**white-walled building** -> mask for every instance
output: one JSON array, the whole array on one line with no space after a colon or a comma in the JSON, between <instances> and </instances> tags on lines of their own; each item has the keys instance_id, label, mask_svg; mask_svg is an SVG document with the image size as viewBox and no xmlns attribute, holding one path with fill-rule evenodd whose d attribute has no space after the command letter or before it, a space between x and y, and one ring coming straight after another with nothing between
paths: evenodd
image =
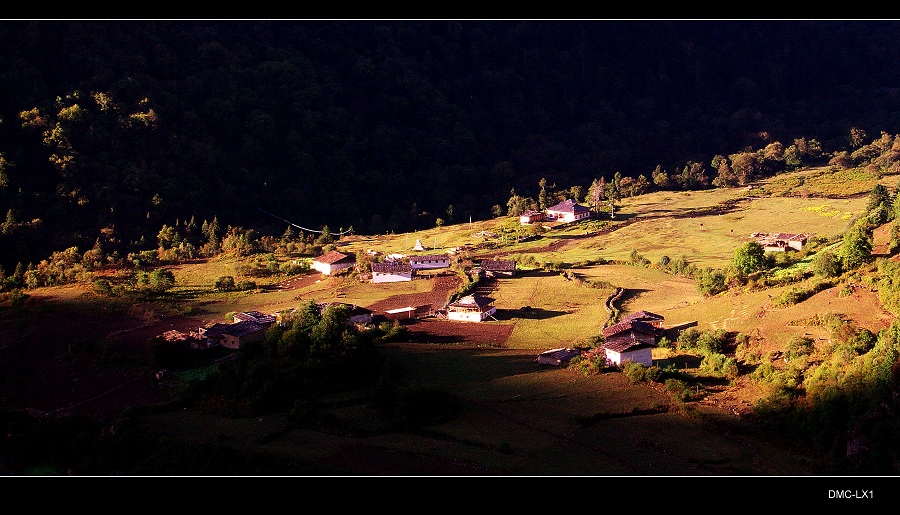
<instances>
[{"instance_id":1,"label":"white-walled building","mask_svg":"<svg viewBox=\"0 0 900 515\"><path fill-rule=\"evenodd\" d=\"M340 270L355 266L356 262L356 258L354 254L346 254L334 250L315 258L312 264L312 268L326 275L332 274Z\"/></svg>"},{"instance_id":2,"label":"white-walled building","mask_svg":"<svg viewBox=\"0 0 900 515\"><path fill-rule=\"evenodd\" d=\"M387 261L380 263L372 263L371 268L372 276L371 281L374 283L382 283L406 281L410 281L414 276L415 272L412 266L408 262L392 261Z\"/></svg>"},{"instance_id":3,"label":"white-walled building","mask_svg":"<svg viewBox=\"0 0 900 515\"><path fill-rule=\"evenodd\" d=\"M590 218L591 214L589 208L580 205L572 199L568 199L546 209L546 214L547 219L562 222L572 222Z\"/></svg>"},{"instance_id":4,"label":"white-walled building","mask_svg":"<svg viewBox=\"0 0 900 515\"><path fill-rule=\"evenodd\" d=\"M460 299L457 301L448 305L447 310L447 316L449 320L455 320L473 322L481 322L496 312L496 308L492 305L493 299L477 295L470 295Z\"/></svg>"},{"instance_id":5,"label":"white-walled building","mask_svg":"<svg viewBox=\"0 0 900 515\"><path fill-rule=\"evenodd\" d=\"M447 254L441 254L439 255L430 255L410 256L409 261L413 269L425 269L450 268L450 256Z\"/></svg>"}]
</instances>

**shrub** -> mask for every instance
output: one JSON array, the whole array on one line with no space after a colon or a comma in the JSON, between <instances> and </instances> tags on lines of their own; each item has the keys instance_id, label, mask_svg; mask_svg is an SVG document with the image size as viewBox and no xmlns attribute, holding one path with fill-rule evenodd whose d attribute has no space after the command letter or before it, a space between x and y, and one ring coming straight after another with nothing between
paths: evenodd
<instances>
[{"instance_id":1,"label":"shrub","mask_svg":"<svg viewBox=\"0 0 900 515\"><path fill-rule=\"evenodd\" d=\"M701 332L696 328L692 327L686 329L679 334L677 341L677 348L680 350L690 350L696 348L698 339L699 339Z\"/></svg>"},{"instance_id":2,"label":"shrub","mask_svg":"<svg viewBox=\"0 0 900 515\"><path fill-rule=\"evenodd\" d=\"M628 361L623 364L623 372L629 383L633 384L647 380L646 379L646 368L643 364L631 361Z\"/></svg>"},{"instance_id":3,"label":"shrub","mask_svg":"<svg viewBox=\"0 0 900 515\"><path fill-rule=\"evenodd\" d=\"M700 370L709 373L722 376L732 380L737 377L739 372L736 359L720 353L708 353L703 359L700 365Z\"/></svg>"},{"instance_id":4,"label":"shrub","mask_svg":"<svg viewBox=\"0 0 900 515\"><path fill-rule=\"evenodd\" d=\"M215 289L222 291L232 291L236 288L235 281L233 276L220 276L215 282Z\"/></svg>"},{"instance_id":5,"label":"shrub","mask_svg":"<svg viewBox=\"0 0 900 515\"><path fill-rule=\"evenodd\" d=\"M710 267L706 267L699 272L697 280L697 287L699 292L705 296L713 296L727 289L726 282L726 274L721 270L713 269Z\"/></svg>"},{"instance_id":6,"label":"shrub","mask_svg":"<svg viewBox=\"0 0 900 515\"><path fill-rule=\"evenodd\" d=\"M95 292L99 294L106 295L112 295L112 289L111 285L109 281L104 279L101 279L94 281L93 286Z\"/></svg>"},{"instance_id":7,"label":"shrub","mask_svg":"<svg viewBox=\"0 0 900 515\"><path fill-rule=\"evenodd\" d=\"M704 354L715 353L719 353L723 351L726 342L727 332L723 329L717 329L719 330L705 331L701 332L697 338L695 344L696 348Z\"/></svg>"},{"instance_id":8,"label":"shrub","mask_svg":"<svg viewBox=\"0 0 900 515\"><path fill-rule=\"evenodd\" d=\"M163 292L172 288L175 284L174 274L170 270L164 269L156 269L148 274L146 273L140 273L138 276L138 284L143 287L155 292Z\"/></svg>"},{"instance_id":9,"label":"shrub","mask_svg":"<svg viewBox=\"0 0 900 515\"><path fill-rule=\"evenodd\" d=\"M813 338L805 336L794 336L789 341L785 349L785 358L789 361L802 356L810 356L815 350L815 341Z\"/></svg>"},{"instance_id":10,"label":"shrub","mask_svg":"<svg viewBox=\"0 0 900 515\"><path fill-rule=\"evenodd\" d=\"M257 288L257 284L255 281L247 280L241 280L235 286L237 290L242 291L254 290Z\"/></svg>"},{"instance_id":11,"label":"shrub","mask_svg":"<svg viewBox=\"0 0 900 515\"><path fill-rule=\"evenodd\" d=\"M683 401L688 401L691 397L691 391L689 385L683 380L672 378L670 378L665 380L664 384L666 391L678 400Z\"/></svg>"}]
</instances>

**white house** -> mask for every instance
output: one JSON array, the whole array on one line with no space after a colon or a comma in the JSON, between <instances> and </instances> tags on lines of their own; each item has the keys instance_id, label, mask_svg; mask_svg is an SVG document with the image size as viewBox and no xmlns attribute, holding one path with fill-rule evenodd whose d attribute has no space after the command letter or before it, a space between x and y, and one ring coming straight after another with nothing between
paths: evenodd
<instances>
[{"instance_id":1,"label":"white house","mask_svg":"<svg viewBox=\"0 0 900 515\"><path fill-rule=\"evenodd\" d=\"M431 255L409 256L409 262L413 269L425 269L450 268L450 258L448 254L442 254L440 255Z\"/></svg>"},{"instance_id":2,"label":"white house","mask_svg":"<svg viewBox=\"0 0 900 515\"><path fill-rule=\"evenodd\" d=\"M603 345L608 361L620 366L629 361L639 363L649 367L653 365L652 349L655 345L644 342L635 338L634 333L623 333L607 339Z\"/></svg>"},{"instance_id":3,"label":"white house","mask_svg":"<svg viewBox=\"0 0 900 515\"><path fill-rule=\"evenodd\" d=\"M577 203L572 199L568 199L551 207L547 208L547 219L562 222L572 222L590 218L590 209Z\"/></svg>"},{"instance_id":4,"label":"white house","mask_svg":"<svg viewBox=\"0 0 900 515\"><path fill-rule=\"evenodd\" d=\"M470 295L460 299L457 301L448 305L447 310L447 316L449 320L455 320L473 322L482 322L488 317L496 313L496 308L492 305L493 299L477 295Z\"/></svg>"},{"instance_id":5,"label":"white house","mask_svg":"<svg viewBox=\"0 0 900 515\"><path fill-rule=\"evenodd\" d=\"M315 258L312 264L312 268L320 272L325 275L329 275L341 270L355 266L356 262L356 258L354 254L346 254L334 250Z\"/></svg>"},{"instance_id":6,"label":"white house","mask_svg":"<svg viewBox=\"0 0 900 515\"><path fill-rule=\"evenodd\" d=\"M620 322L601 330L605 341L603 345L608 361L620 366L627 361L632 361L648 366L652 366L652 348L656 347L657 337L661 334L663 317L654 313L644 311L640 311L626 317Z\"/></svg>"},{"instance_id":7,"label":"white house","mask_svg":"<svg viewBox=\"0 0 900 515\"><path fill-rule=\"evenodd\" d=\"M409 263L397 261L387 261L380 263L372 263L371 268L372 276L371 281L374 283L384 283L391 282L410 281L414 277L415 271Z\"/></svg>"},{"instance_id":8,"label":"white house","mask_svg":"<svg viewBox=\"0 0 900 515\"><path fill-rule=\"evenodd\" d=\"M808 240L809 234L779 233L753 233L751 236L755 238L760 245L763 246L765 252L784 252L788 250L795 250L800 251Z\"/></svg>"}]
</instances>

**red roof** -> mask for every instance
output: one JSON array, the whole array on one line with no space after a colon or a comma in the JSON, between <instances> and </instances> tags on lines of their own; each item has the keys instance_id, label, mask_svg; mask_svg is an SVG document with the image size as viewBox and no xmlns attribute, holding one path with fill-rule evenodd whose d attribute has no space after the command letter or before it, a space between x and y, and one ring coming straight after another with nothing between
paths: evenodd
<instances>
[{"instance_id":1,"label":"red roof","mask_svg":"<svg viewBox=\"0 0 900 515\"><path fill-rule=\"evenodd\" d=\"M490 271L516 271L516 261L512 260L499 260L483 259L480 266L483 270Z\"/></svg>"},{"instance_id":2,"label":"red roof","mask_svg":"<svg viewBox=\"0 0 900 515\"><path fill-rule=\"evenodd\" d=\"M314 259L317 262L328 264L334 264L340 262L348 262L355 261L355 255L344 254L340 252L333 250Z\"/></svg>"},{"instance_id":3,"label":"red roof","mask_svg":"<svg viewBox=\"0 0 900 515\"><path fill-rule=\"evenodd\" d=\"M551 207L547 208L547 211L571 213L582 212L586 212L590 211L589 208L582 206L578 204L572 199L568 199Z\"/></svg>"}]
</instances>

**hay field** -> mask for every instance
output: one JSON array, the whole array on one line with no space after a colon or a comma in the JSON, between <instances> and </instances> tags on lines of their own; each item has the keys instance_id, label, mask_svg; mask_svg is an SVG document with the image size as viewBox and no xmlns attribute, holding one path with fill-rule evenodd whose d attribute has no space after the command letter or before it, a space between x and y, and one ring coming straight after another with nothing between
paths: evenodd
<instances>
[{"instance_id":1,"label":"hay field","mask_svg":"<svg viewBox=\"0 0 900 515\"><path fill-rule=\"evenodd\" d=\"M587 259L628 260L635 250L654 263L667 256L673 259L683 256L698 267L722 268L731 263L736 247L752 239L750 235L755 232L781 232L802 233L829 238L840 236L865 209L866 198L835 199L780 197L747 199L737 210L728 213L679 218L637 203L641 197L636 197L632 206L636 220L607 234L574 240L560 250L542 254L546 260L566 262L579 262ZM690 198L692 209L716 206L714 202L728 197L723 194L710 193L703 196L704 203L700 203L697 198Z\"/></svg>"},{"instance_id":2,"label":"hay field","mask_svg":"<svg viewBox=\"0 0 900 515\"><path fill-rule=\"evenodd\" d=\"M613 288L591 288L564 278L559 274L547 272L535 272L497 281L497 287L491 294L498 311L497 317L501 323L512 323L515 327L505 346L511 348L545 350L553 348L583 345L589 338L598 334L608 317L604 301L614 292Z\"/></svg>"}]
</instances>

